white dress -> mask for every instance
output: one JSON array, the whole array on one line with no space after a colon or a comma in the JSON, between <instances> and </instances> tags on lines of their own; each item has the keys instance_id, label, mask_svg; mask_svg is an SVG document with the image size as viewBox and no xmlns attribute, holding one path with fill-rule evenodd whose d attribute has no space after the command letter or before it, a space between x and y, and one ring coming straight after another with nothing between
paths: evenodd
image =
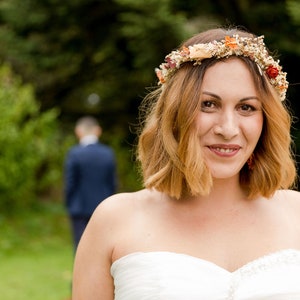
<instances>
[{"instance_id":1,"label":"white dress","mask_svg":"<svg viewBox=\"0 0 300 300\"><path fill-rule=\"evenodd\" d=\"M115 289L115 300L233 300L287 300L300 299L300 250L286 249L259 258L245 265L234 272L230 272L208 261L184 254L169 252L139 252L130 254L115 261L111 268L111 273L114 279Z\"/></svg>"}]
</instances>

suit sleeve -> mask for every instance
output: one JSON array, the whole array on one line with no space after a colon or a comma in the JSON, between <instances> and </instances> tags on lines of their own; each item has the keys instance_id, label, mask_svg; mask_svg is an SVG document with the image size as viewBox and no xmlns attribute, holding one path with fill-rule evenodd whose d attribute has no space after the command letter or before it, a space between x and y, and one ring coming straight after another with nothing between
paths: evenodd
<instances>
[{"instance_id":1,"label":"suit sleeve","mask_svg":"<svg viewBox=\"0 0 300 300\"><path fill-rule=\"evenodd\" d=\"M65 185L65 196L66 206L69 207L72 201L72 197L75 191L77 185L78 177L78 173L76 165L76 157L73 151L72 150L67 154L64 167Z\"/></svg>"},{"instance_id":2,"label":"suit sleeve","mask_svg":"<svg viewBox=\"0 0 300 300\"><path fill-rule=\"evenodd\" d=\"M112 194L116 193L117 192L119 181L118 183L117 168L117 164L116 159L114 151L112 155L113 157L113 170L112 175L113 177L111 183L112 181Z\"/></svg>"}]
</instances>

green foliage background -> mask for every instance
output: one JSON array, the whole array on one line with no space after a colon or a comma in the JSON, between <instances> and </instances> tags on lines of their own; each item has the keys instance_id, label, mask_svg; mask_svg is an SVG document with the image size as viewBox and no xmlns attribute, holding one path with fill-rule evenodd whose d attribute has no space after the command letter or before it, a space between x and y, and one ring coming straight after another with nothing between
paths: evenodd
<instances>
[{"instance_id":1,"label":"green foliage background","mask_svg":"<svg viewBox=\"0 0 300 300\"><path fill-rule=\"evenodd\" d=\"M39 106L35 98L32 86L28 85L23 85L20 79L13 75L9 67L5 65L0 68L0 105L1 109L0 130L0 211L12 212L17 209L19 210L33 206L36 200L38 195L42 195L60 179L60 174L59 169L61 162L62 147L59 141L59 134L57 118L58 114L57 109L53 109L40 113Z\"/></svg>"},{"instance_id":2,"label":"green foliage background","mask_svg":"<svg viewBox=\"0 0 300 300\"><path fill-rule=\"evenodd\" d=\"M63 187L62 167L66 149L76 142L73 133L74 122L81 115L92 114L100 120L103 130L102 141L114 147L117 155L120 184L120 191L131 191L140 188L141 184L134 158L139 105L148 88L157 83L153 70L162 62L164 57L185 38L199 31L216 26L240 25L259 35L264 35L271 51L277 51L291 84L288 94L288 101L295 115L300 115L297 103L299 95L299 74L297 66L300 62L300 9L298 0L235 0L231 1L189 0L64 0L0 0L0 106L1 115L0 122L0 208L6 211L32 207L38 199L52 198L61 202ZM293 131L297 148L300 149L298 123L296 118ZM89 101L91 95L96 95L96 102Z\"/></svg>"}]
</instances>

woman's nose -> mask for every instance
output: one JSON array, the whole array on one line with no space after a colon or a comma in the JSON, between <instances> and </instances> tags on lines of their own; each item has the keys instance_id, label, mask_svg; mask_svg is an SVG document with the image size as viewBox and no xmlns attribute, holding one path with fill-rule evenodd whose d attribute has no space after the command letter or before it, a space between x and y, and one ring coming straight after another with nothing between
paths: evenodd
<instances>
[{"instance_id":1,"label":"woman's nose","mask_svg":"<svg viewBox=\"0 0 300 300\"><path fill-rule=\"evenodd\" d=\"M238 121L234 113L222 113L222 114L218 119L214 127L214 133L217 135L221 135L224 139L229 140L236 136L239 132L239 126Z\"/></svg>"}]
</instances>

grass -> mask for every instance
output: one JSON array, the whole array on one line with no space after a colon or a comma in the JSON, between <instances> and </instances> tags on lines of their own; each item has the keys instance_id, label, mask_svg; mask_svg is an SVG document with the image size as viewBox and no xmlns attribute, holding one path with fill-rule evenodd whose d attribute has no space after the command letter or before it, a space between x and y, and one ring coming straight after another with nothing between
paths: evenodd
<instances>
[{"instance_id":1,"label":"grass","mask_svg":"<svg viewBox=\"0 0 300 300\"><path fill-rule=\"evenodd\" d=\"M17 216L0 216L0 298L4 300L61 300L68 299L70 294L73 258L73 252L69 222L64 209L62 205L58 203L47 203L32 211L23 212Z\"/></svg>"}]
</instances>

